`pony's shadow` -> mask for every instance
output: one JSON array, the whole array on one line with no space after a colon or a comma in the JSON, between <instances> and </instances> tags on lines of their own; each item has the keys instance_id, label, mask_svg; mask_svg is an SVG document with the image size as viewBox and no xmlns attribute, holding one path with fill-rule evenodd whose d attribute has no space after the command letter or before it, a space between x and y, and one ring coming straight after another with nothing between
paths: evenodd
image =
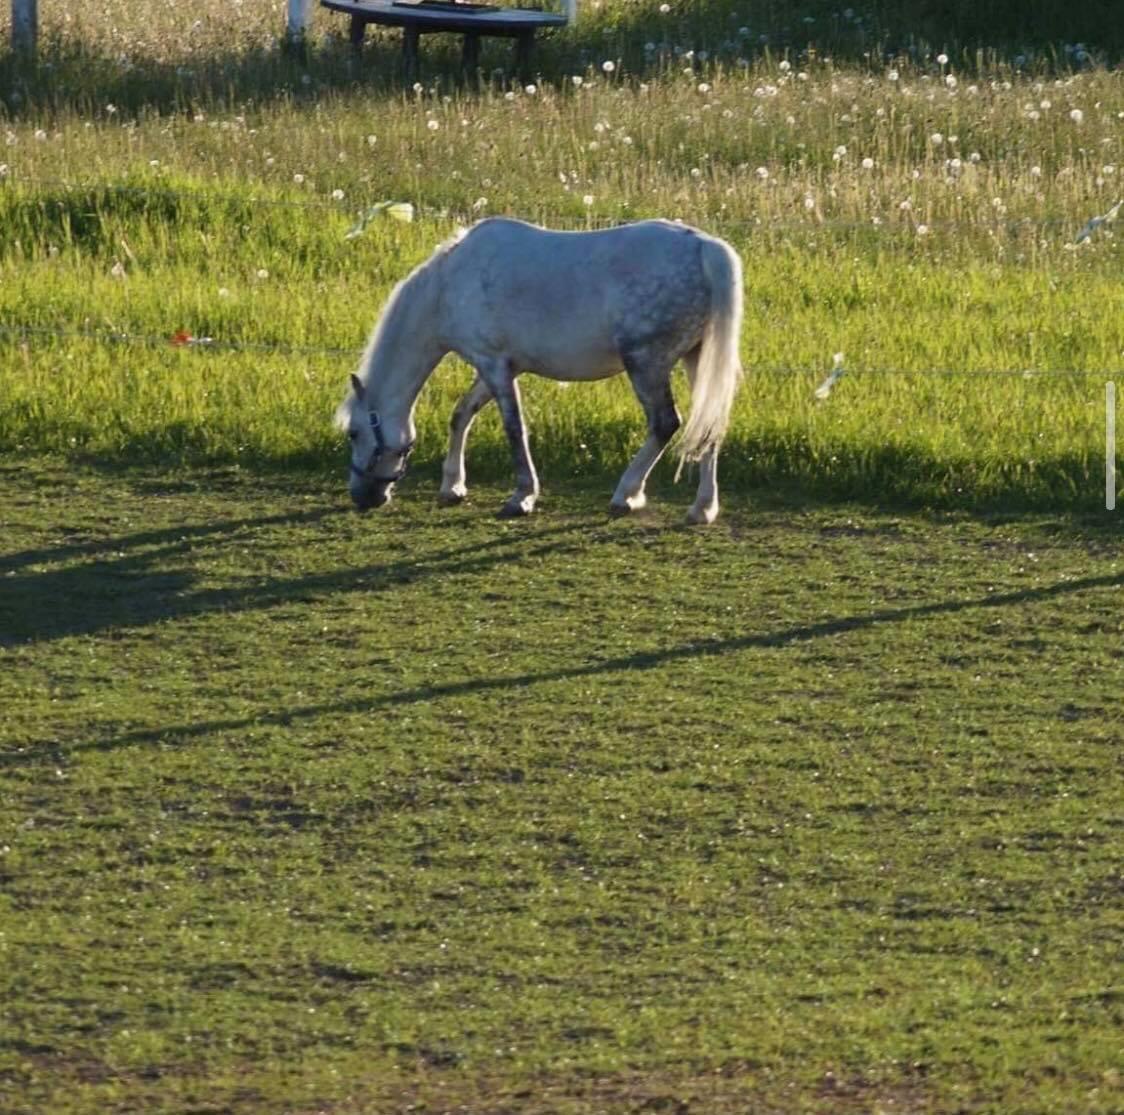
<instances>
[{"instance_id":1,"label":"pony's shadow","mask_svg":"<svg viewBox=\"0 0 1124 1115\"><path fill-rule=\"evenodd\" d=\"M370 594L406 586L432 576L483 572L506 560L510 547L518 545L525 556L543 556L565 546L562 536L588 533L584 522L550 528L507 532L492 539L422 553L410 564L399 559L284 578L236 579L220 586L200 587L198 572L193 567L167 568L179 557L186 557L197 544L216 541L228 546L253 538L256 551L273 546L263 528L306 526L352 514L346 509L324 508L253 519L238 519L136 532L114 538L80 539L0 556L0 647L115 631L135 630L165 621L223 612L245 612L340 592L359 591ZM57 563L59 568L36 568Z\"/></svg>"}]
</instances>

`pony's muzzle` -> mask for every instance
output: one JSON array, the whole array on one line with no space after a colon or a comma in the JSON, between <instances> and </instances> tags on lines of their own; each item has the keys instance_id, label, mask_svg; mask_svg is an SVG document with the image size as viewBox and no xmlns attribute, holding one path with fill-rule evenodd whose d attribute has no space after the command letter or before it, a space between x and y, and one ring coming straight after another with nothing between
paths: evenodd
<instances>
[{"instance_id":1,"label":"pony's muzzle","mask_svg":"<svg viewBox=\"0 0 1124 1115\"><path fill-rule=\"evenodd\" d=\"M382 506L389 502L391 497L391 485L374 485L362 491L352 492L352 499L357 512L362 513Z\"/></svg>"}]
</instances>

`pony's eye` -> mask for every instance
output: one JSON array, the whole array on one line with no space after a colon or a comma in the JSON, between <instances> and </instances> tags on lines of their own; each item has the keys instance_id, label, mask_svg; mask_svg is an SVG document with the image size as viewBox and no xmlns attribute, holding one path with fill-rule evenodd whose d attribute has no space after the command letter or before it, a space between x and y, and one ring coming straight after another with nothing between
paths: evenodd
<instances>
[{"instance_id":1,"label":"pony's eye","mask_svg":"<svg viewBox=\"0 0 1124 1115\"><path fill-rule=\"evenodd\" d=\"M350 441L354 442L358 436L358 432L354 430L349 430L347 435Z\"/></svg>"}]
</instances>

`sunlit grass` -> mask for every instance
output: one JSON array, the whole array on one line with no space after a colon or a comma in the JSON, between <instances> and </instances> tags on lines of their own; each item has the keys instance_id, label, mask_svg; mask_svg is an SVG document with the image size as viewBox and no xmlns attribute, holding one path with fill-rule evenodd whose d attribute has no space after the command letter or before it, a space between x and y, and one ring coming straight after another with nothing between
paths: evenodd
<instances>
[{"instance_id":1,"label":"sunlit grass","mask_svg":"<svg viewBox=\"0 0 1124 1115\"><path fill-rule=\"evenodd\" d=\"M332 36L338 22L318 11L312 53L304 64L277 51L285 6L118 5L94 13L43 5L46 66L33 75L9 57L12 80L0 132L0 342L12 358L0 394L0 447L160 459L335 462L339 451L326 418L390 287L463 221L503 212L575 229L644 215L682 218L729 238L745 259L747 303L742 355L750 374L738 405L723 473L747 484L789 476L822 488L968 503L1004 498L1073 502L1096 500L1102 385L1124 366L1124 311L1117 226L1106 223L1078 246L1077 234L1124 195L1124 82L1091 56L1068 69L928 51L845 61L855 22L835 30L841 58L787 49L761 13L734 22L730 5L613 5L587 10L577 28L541 43L542 77L527 87L489 80L479 89L458 84L437 42L422 84L404 89L387 71L397 48L384 34L358 64ZM568 474L619 468L641 434L639 412L624 382L595 387L528 386L532 431L540 464ZM422 399L420 463L439 459L448 412L469 371L451 361ZM412 202L419 216L412 227L378 220L352 240L357 214L390 198ZM506 454L496 424L482 423L469 465L504 470ZM839 351L847 375L822 406L812 396ZM172 347L175 335L214 339L213 346Z\"/></svg>"}]
</instances>

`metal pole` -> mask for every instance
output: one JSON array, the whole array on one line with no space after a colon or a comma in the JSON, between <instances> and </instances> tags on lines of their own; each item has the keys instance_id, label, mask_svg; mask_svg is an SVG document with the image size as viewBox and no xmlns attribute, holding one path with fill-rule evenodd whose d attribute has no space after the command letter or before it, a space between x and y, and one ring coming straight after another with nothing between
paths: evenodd
<instances>
[{"instance_id":1,"label":"metal pole","mask_svg":"<svg viewBox=\"0 0 1124 1115\"><path fill-rule=\"evenodd\" d=\"M14 50L32 53L36 50L38 32L38 0L12 0L12 45Z\"/></svg>"}]
</instances>

